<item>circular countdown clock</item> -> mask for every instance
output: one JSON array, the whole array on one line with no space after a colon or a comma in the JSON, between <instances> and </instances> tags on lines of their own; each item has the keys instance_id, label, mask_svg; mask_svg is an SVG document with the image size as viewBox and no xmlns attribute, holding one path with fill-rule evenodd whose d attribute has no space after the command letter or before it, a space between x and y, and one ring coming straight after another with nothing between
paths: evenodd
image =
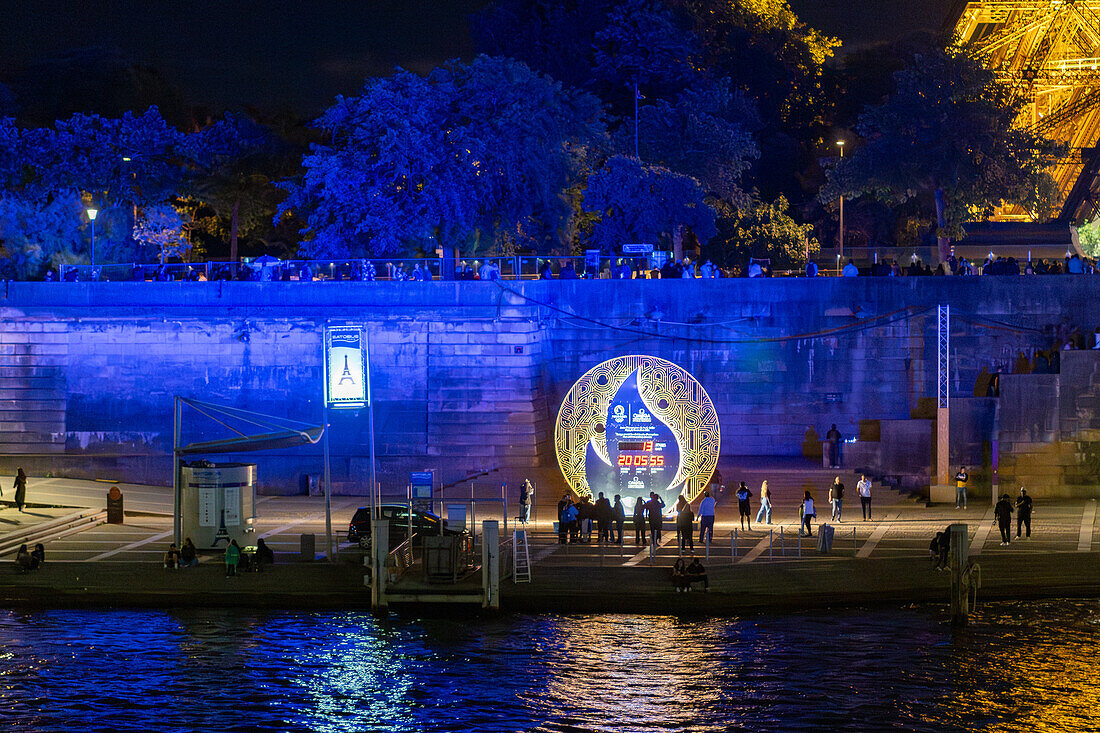
<instances>
[{"instance_id":1,"label":"circular countdown clock","mask_svg":"<svg viewBox=\"0 0 1100 733\"><path fill-rule=\"evenodd\" d=\"M555 426L555 448L561 471L571 489L578 495L621 495L629 508L633 498L656 492L670 508L680 493L692 501L708 483L717 464L720 434L716 411L707 393L690 373L669 361L653 356L636 355L613 358L592 368L575 383L563 400Z\"/></svg>"}]
</instances>

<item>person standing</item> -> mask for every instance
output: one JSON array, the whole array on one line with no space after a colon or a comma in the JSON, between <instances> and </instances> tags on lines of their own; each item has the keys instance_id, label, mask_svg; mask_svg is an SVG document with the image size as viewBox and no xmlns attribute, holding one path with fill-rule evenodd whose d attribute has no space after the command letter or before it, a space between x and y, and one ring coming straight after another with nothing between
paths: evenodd
<instances>
[{"instance_id":1,"label":"person standing","mask_svg":"<svg viewBox=\"0 0 1100 733\"><path fill-rule=\"evenodd\" d=\"M1017 518L1016 529L1016 538L1020 540L1021 534L1021 524L1026 530L1026 538L1030 540L1031 530L1031 519L1033 507L1033 503L1032 499L1027 493L1025 488L1021 487L1020 493L1015 502Z\"/></svg>"},{"instance_id":2,"label":"person standing","mask_svg":"<svg viewBox=\"0 0 1100 733\"><path fill-rule=\"evenodd\" d=\"M531 508L533 500L534 488L529 479L524 479L521 488L520 501L522 522L525 524L530 521L531 513Z\"/></svg>"},{"instance_id":3,"label":"person standing","mask_svg":"<svg viewBox=\"0 0 1100 733\"><path fill-rule=\"evenodd\" d=\"M604 496L603 492L599 492L598 497L593 509L597 525L598 542L611 542L611 537L612 509L610 501Z\"/></svg>"},{"instance_id":4,"label":"person standing","mask_svg":"<svg viewBox=\"0 0 1100 733\"><path fill-rule=\"evenodd\" d=\"M713 531L715 519L715 515L716 501L708 489L704 489L702 498L699 509L700 533L700 543L704 544L708 542L713 542Z\"/></svg>"},{"instance_id":5,"label":"person standing","mask_svg":"<svg viewBox=\"0 0 1100 733\"><path fill-rule=\"evenodd\" d=\"M15 494L15 503L19 511L23 513L25 502L27 483L27 477L22 466L17 471L14 484Z\"/></svg>"},{"instance_id":6,"label":"person standing","mask_svg":"<svg viewBox=\"0 0 1100 733\"><path fill-rule=\"evenodd\" d=\"M759 525L762 515L765 519L765 523L770 525L772 512L771 493L768 484L768 480L763 480L760 490L760 507L756 519Z\"/></svg>"},{"instance_id":7,"label":"person standing","mask_svg":"<svg viewBox=\"0 0 1100 733\"><path fill-rule=\"evenodd\" d=\"M625 510L620 495L615 495L612 510L612 516L614 535L611 540L619 545L623 545L623 532L625 521Z\"/></svg>"},{"instance_id":8,"label":"person standing","mask_svg":"<svg viewBox=\"0 0 1100 733\"><path fill-rule=\"evenodd\" d=\"M689 503L683 495L680 495L677 501L676 508L676 525L679 550L682 554L685 550L685 546L692 551L694 550L693 541L693 536L694 514Z\"/></svg>"},{"instance_id":9,"label":"person standing","mask_svg":"<svg viewBox=\"0 0 1100 733\"><path fill-rule=\"evenodd\" d=\"M830 429L826 434L826 440L828 444L829 458L829 468L838 468L841 460L841 447L842 438L841 434L838 430L836 424L832 424Z\"/></svg>"},{"instance_id":10,"label":"person standing","mask_svg":"<svg viewBox=\"0 0 1100 733\"><path fill-rule=\"evenodd\" d=\"M225 553L226 576L236 576L237 568L241 558L241 551L237 542L234 538L227 547Z\"/></svg>"},{"instance_id":11,"label":"person standing","mask_svg":"<svg viewBox=\"0 0 1100 733\"><path fill-rule=\"evenodd\" d=\"M738 501L739 512L741 524L741 527L744 531L746 520L748 521L748 530L751 530L751 507L750 502L752 494L747 487L744 481L741 481L736 494Z\"/></svg>"},{"instance_id":12,"label":"person standing","mask_svg":"<svg viewBox=\"0 0 1100 733\"><path fill-rule=\"evenodd\" d=\"M636 546L646 545L646 503L642 497L638 497L633 512L633 521L635 536L635 542Z\"/></svg>"},{"instance_id":13,"label":"person standing","mask_svg":"<svg viewBox=\"0 0 1100 733\"><path fill-rule=\"evenodd\" d=\"M955 477L957 490L956 495L956 509L966 509L967 505L967 485L969 478L966 466L961 466Z\"/></svg>"},{"instance_id":14,"label":"person standing","mask_svg":"<svg viewBox=\"0 0 1100 733\"><path fill-rule=\"evenodd\" d=\"M863 521L871 521L871 483L866 476L861 474L861 478L857 485L857 493L860 499L863 517Z\"/></svg>"},{"instance_id":15,"label":"person standing","mask_svg":"<svg viewBox=\"0 0 1100 733\"><path fill-rule=\"evenodd\" d=\"M663 501L655 492L650 492L650 499L646 505L651 535L651 542L654 544L660 544L662 537L662 532L663 516L662 511L665 505Z\"/></svg>"},{"instance_id":16,"label":"person standing","mask_svg":"<svg viewBox=\"0 0 1100 733\"><path fill-rule=\"evenodd\" d=\"M816 517L813 498L810 491L806 490L801 510L802 516L802 524L800 528L800 536L812 537L812 529L811 520Z\"/></svg>"},{"instance_id":17,"label":"person standing","mask_svg":"<svg viewBox=\"0 0 1100 733\"><path fill-rule=\"evenodd\" d=\"M1010 527L1013 510L1012 506L1009 502L1009 496L1006 492L1001 498L996 505L994 509L995 521L1000 529L1001 537L1001 546L1006 546L1010 544Z\"/></svg>"},{"instance_id":18,"label":"person standing","mask_svg":"<svg viewBox=\"0 0 1100 733\"><path fill-rule=\"evenodd\" d=\"M842 512L843 494L845 489L844 484L840 481L840 477L836 475L829 491L829 498L831 506L831 516L834 521L842 522Z\"/></svg>"}]
</instances>

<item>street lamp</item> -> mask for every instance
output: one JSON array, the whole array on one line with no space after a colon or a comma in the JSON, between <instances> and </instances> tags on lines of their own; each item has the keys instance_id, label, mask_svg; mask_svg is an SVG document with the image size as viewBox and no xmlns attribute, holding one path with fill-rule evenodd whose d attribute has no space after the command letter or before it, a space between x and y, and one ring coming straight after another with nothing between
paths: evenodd
<instances>
[{"instance_id":1,"label":"street lamp","mask_svg":"<svg viewBox=\"0 0 1100 733\"><path fill-rule=\"evenodd\" d=\"M91 241L91 265L94 270L95 264L95 223L99 210L93 207L89 207L86 212L92 226Z\"/></svg>"},{"instance_id":2,"label":"street lamp","mask_svg":"<svg viewBox=\"0 0 1100 733\"><path fill-rule=\"evenodd\" d=\"M844 251L844 197L841 193L839 201L839 250L840 258L843 259ZM839 156L841 160L843 160L845 140L839 140L835 143L839 148L840 153Z\"/></svg>"}]
</instances>

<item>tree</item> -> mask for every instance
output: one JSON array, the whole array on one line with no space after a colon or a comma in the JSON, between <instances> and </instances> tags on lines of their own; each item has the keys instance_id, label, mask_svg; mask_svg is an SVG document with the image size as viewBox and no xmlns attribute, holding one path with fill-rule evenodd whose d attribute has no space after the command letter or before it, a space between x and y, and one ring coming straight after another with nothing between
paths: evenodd
<instances>
[{"instance_id":1,"label":"tree","mask_svg":"<svg viewBox=\"0 0 1100 733\"><path fill-rule=\"evenodd\" d=\"M589 243L605 252L615 252L623 243L657 243L663 236L677 245L687 228L703 243L716 233L715 211L705 198L702 188L693 178L676 173L662 167L643 165L635 159L622 156L612 156L603 168L589 177L583 201L585 209L596 213L599 219L592 229Z\"/></svg>"},{"instance_id":2,"label":"tree","mask_svg":"<svg viewBox=\"0 0 1100 733\"><path fill-rule=\"evenodd\" d=\"M1049 181L1044 169L1061 154L1061 146L1025 130L1012 127L1022 104L979 63L958 51L933 49L915 56L911 65L896 75L896 91L882 104L861 113L857 130L862 139L829 176L819 198L824 202L847 196L871 195L895 207L919 196L931 198L935 211L942 258L946 258L948 236L963 236L961 224L991 215L1002 202L1016 203L1035 211L1048 196Z\"/></svg>"},{"instance_id":3,"label":"tree","mask_svg":"<svg viewBox=\"0 0 1100 733\"><path fill-rule=\"evenodd\" d=\"M1078 228L1079 241L1082 250L1087 256L1095 258L1100 256L1100 219L1087 223Z\"/></svg>"},{"instance_id":4,"label":"tree","mask_svg":"<svg viewBox=\"0 0 1100 733\"><path fill-rule=\"evenodd\" d=\"M46 269L64 263L86 262L81 200L78 194L70 192L43 202L34 201L14 196L0 195L0 276L5 278L26 279L39 279Z\"/></svg>"},{"instance_id":5,"label":"tree","mask_svg":"<svg viewBox=\"0 0 1100 733\"><path fill-rule=\"evenodd\" d=\"M476 247L482 240L542 243L547 236L561 231L570 213L563 193L579 172L589 145L603 137L603 118L598 101L589 95L570 91L516 61L480 56L468 64L453 61L424 78L402 70L387 78L368 81L359 97L339 99L317 123L329 135L327 144L315 145L303 161L304 173L300 180L283 184L290 196L279 207L280 214L299 210L308 220L306 250L312 255L382 255L434 248L436 243L458 253Z\"/></svg>"},{"instance_id":6,"label":"tree","mask_svg":"<svg viewBox=\"0 0 1100 733\"><path fill-rule=\"evenodd\" d=\"M791 218L787 211L789 205L786 199L781 196L771 204L755 197L745 207L729 212L722 220L718 237L713 238L706 250L708 258L726 267L744 264L750 257L770 259L773 268L799 268L805 265L807 260L820 253L820 245L812 235L813 226L809 224L800 225Z\"/></svg>"},{"instance_id":7,"label":"tree","mask_svg":"<svg viewBox=\"0 0 1100 733\"><path fill-rule=\"evenodd\" d=\"M190 246L185 233L187 222L173 206L166 204L161 204L145 208L134 226L133 237L137 243L148 247L157 253L158 260L162 263L173 257L186 261Z\"/></svg>"}]
</instances>

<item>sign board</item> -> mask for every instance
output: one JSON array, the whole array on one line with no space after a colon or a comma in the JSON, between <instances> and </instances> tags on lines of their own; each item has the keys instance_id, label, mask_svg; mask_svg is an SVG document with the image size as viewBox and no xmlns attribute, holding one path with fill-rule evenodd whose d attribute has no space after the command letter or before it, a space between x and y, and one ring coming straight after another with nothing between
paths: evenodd
<instances>
[{"instance_id":1,"label":"sign board","mask_svg":"<svg viewBox=\"0 0 1100 733\"><path fill-rule=\"evenodd\" d=\"M429 500L433 498L434 484L434 473L431 471L423 472L411 472L410 477L411 495L414 500L421 499Z\"/></svg>"},{"instance_id":2,"label":"sign board","mask_svg":"<svg viewBox=\"0 0 1100 733\"><path fill-rule=\"evenodd\" d=\"M630 243L622 245L622 254L627 255L631 254L636 255L650 255L654 250L654 245L642 243Z\"/></svg>"},{"instance_id":3,"label":"sign board","mask_svg":"<svg viewBox=\"0 0 1100 733\"><path fill-rule=\"evenodd\" d=\"M325 396L328 406L335 409L361 408L369 404L370 392L366 367L367 353L364 330L358 326L329 326L324 329L325 383Z\"/></svg>"},{"instance_id":4,"label":"sign board","mask_svg":"<svg viewBox=\"0 0 1100 733\"><path fill-rule=\"evenodd\" d=\"M598 268L599 264L600 264L601 250L597 249L587 249L585 252L585 262L586 268Z\"/></svg>"}]
</instances>

